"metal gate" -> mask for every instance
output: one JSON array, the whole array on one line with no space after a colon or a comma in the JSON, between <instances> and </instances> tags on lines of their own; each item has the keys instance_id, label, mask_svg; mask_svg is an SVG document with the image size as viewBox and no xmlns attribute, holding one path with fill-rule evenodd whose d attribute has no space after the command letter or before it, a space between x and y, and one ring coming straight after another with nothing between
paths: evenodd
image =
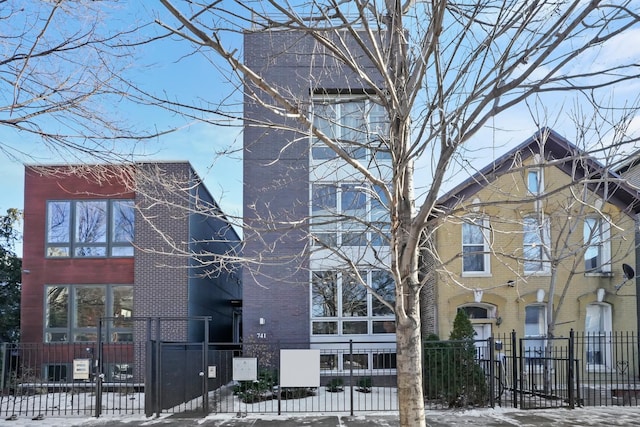
<instances>
[{"instance_id":1,"label":"metal gate","mask_svg":"<svg viewBox=\"0 0 640 427\"><path fill-rule=\"evenodd\" d=\"M519 340L514 399L518 399L513 403L524 409L563 407L573 408L575 404L576 387L574 373L575 361L573 339L569 338L550 338L526 337Z\"/></svg>"}]
</instances>

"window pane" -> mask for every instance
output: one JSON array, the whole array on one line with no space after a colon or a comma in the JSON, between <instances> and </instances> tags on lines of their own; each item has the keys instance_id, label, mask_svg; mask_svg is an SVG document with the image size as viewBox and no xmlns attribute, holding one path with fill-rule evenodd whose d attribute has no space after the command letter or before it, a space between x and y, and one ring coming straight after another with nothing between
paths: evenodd
<instances>
[{"instance_id":1,"label":"window pane","mask_svg":"<svg viewBox=\"0 0 640 427\"><path fill-rule=\"evenodd\" d=\"M347 143L356 142L361 144L365 142L366 133L362 131L365 129L364 111L365 101L358 101L356 102L349 102L341 104L341 140ZM360 158L366 152L362 147L352 153L354 158Z\"/></svg>"},{"instance_id":2,"label":"window pane","mask_svg":"<svg viewBox=\"0 0 640 427\"><path fill-rule=\"evenodd\" d=\"M320 369L323 370L332 370L337 369L338 360L337 355L338 354L321 354L320 357Z\"/></svg>"},{"instance_id":3,"label":"window pane","mask_svg":"<svg viewBox=\"0 0 640 427\"><path fill-rule=\"evenodd\" d=\"M313 322L312 327L312 333L315 335L337 335L337 324L336 320L331 322Z\"/></svg>"},{"instance_id":4,"label":"window pane","mask_svg":"<svg viewBox=\"0 0 640 427\"><path fill-rule=\"evenodd\" d=\"M525 336L543 336L545 333L545 311L543 306L526 306L525 309Z\"/></svg>"},{"instance_id":5,"label":"window pane","mask_svg":"<svg viewBox=\"0 0 640 427\"><path fill-rule=\"evenodd\" d=\"M343 275L342 288L342 312L343 316L351 317L362 316L367 316L367 289L358 279L354 274L345 273Z\"/></svg>"},{"instance_id":6,"label":"window pane","mask_svg":"<svg viewBox=\"0 0 640 427\"><path fill-rule=\"evenodd\" d=\"M314 215L322 213L334 215L337 210L337 190L334 185L318 184L313 184L312 189L312 211Z\"/></svg>"},{"instance_id":7,"label":"window pane","mask_svg":"<svg viewBox=\"0 0 640 427\"><path fill-rule=\"evenodd\" d=\"M106 243L107 215L107 201L76 201L75 237L75 241L81 243Z\"/></svg>"},{"instance_id":8,"label":"window pane","mask_svg":"<svg viewBox=\"0 0 640 427\"><path fill-rule=\"evenodd\" d=\"M96 328L100 318L105 316L105 287L74 287L75 305L74 327L79 328Z\"/></svg>"},{"instance_id":9,"label":"window pane","mask_svg":"<svg viewBox=\"0 0 640 427\"><path fill-rule=\"evenodd\" d=\"M75 248L74 252L74 256L79 257L102 257L106 256L106 247L96 246L80 246Z\"/></svg>"},{"instance_id":10,"label":"window pane","mask_svg":"<svg viewBox=\"0 0 640 427\"><path fill-rule=\"evenodd\" d=\"M463 235L463 244L484 245L484 239L483 232L481 224L473 223L463 223L462 229Z\"/></svg>"},{"instance_id":11,"label":"window pane","mask_svg":"<svg viewBox=\"0 0 640 427\"><path fill-rule=\"evenodd\" d=\"M135 218L134 203L131 199L126 201L113 201L112 236L112 242L130 243L134 241L134 224Z\"/></svg>"},{"instance_id":12,"label":"window pane","mask_svg":"<svg viewBox=\"0 0 640 427\"><path fill-rule=\"evenodd\" d=\"M365 219L366 209L366 194L363 190L362 185L350 184L342 185L341 207L341 211L343 214L363 219Z\"/></svg>"},{"instance_id":13,"label":"window pane","mask_svg":"<svg viewBox=\"0 0 640 427\"><path fill-rule=\"evenodd\" d=\"M343 334L368 334L368 322L364 321L343 321Z\"/></svg>"},{"instance_id":14,"label":"window pane","mask_svg":"<svg viewBox=\"0 0 640 427\"><path fill-rule=\"evenodd\" d=\"M395 303L395 283L393 277L389 272L381 270L372 271L371 286L374 293L384 301L388 302L393 307ZM374 295L372 295L372 316L389 316L393 315L393 311L386 305L382 302Z\"/></svg>"},{"instance_id":15,"label":"window pane","mask_svg":"<svg viewBox=\"0 0 640 427\"><path fill-rule=\"evenodd\" d=\"M396 361L396 353L373 353L373 369L396 369L397 366Z\"/></svg>"},{"instance_id":16,"label":"window pane","mask_svg":"<svg viewBox=\"0 0 640 427\"><path fill-rule=\"evenodd\" d=\"M133 314L133 286L116 286L112 288L112 299L113 303L112 312L109 316L116 318L113 323L114 326L118 328L131 328L133 323L129 320Z\"/></svg>"},{"instance_id":17,"label":"window pane","mask_svg":"<svg viewBox=\"0 0 640 427\"><path fill-rule=\"evenodd\" d=\"M68 328L69 326L68 318L69 308L69 294L67 286L53 286L51 287L47 287L45 328Z\"/></svg>"},{"instance_id":18,"label":"window pane","mask_svg":"<svg viewBox=\"0 0 640 427\"><path fill-rule=\"evenodd\" d=\"M585 261L585 269L588 271L601 269L602 261L602 231L601 221L595 218L586 218L584 222L584 241L586 245L588 245L584 255Z\"/></svg>"},{"instance_id":19,"label":"window pane","mask_svg":"<svg viewBox=\"0 0 640 427\"><path fill-rule=\"evenodd\" d=\"M347 354L343 354L343 369L348 370L352 368L355 369L368 369L368 354L355 354L351 355Z\"/></svg>"},{"instance_id":20,"label":"window pane","mask_svg":"<svg viewBox=\"0 0 640 427\"><path fill-rule=\"evenodd\" d=\"M329 271L322 271L320 272L313 272L312 287L312 316L317 317L337 317L337 273Z\"/></svg>"},{"instance_id":21,"label":"window pane","mask_svg":"<svg viewBox=\"0 0 640 427\"><path fill-rule=\"evenodd\" d=\"M373 321L373 334L381 334L394 333L395 335L396 330L395 321L389 320L385 321Z\"/></svg>"},{"instance_id":22,"label":"window pane","mask_svg":"<svg viewBox=\"0 0 640 427\"><path fill-rule=\"evenodd\" d=\"M111 256L118 257L129 257L134 256L134 250L133 246L115 246L111 248Z\"/></svg>"},{"instance_id":23,"label":"window pane","mask_svg":"<svg viewBox=\"0 0 640 427\"><path fill-rule=\"evenodd\" d=\"M71 204L67 201L55 201L47 203L47 243L66 243L70 242L70 214Z\"/></svg>"},{"instance_id":24,"label":"window pane","mask_svg":"<svg viewBox=\"0 0 640 427\"><path fill-rule=\"evenodd\" d=\"M69 247L61 247L55 246L57 247L48 247L47 250L47 257L67 257L71 254L69 252Z\"/></svg>"},{"instance_id":25,"label":"window pane","mask_svg":"<svg viewBox=\"0 0 640 427\"><path fill-rule=\"evenodd\" d=\"M463 247L463 271L468 272L480 272L485 271L484 262L484 246L467 246L469 245Z\"/></svg>"},{"instance_id":26,"label":"window pane","mask_svg":"<svg viewBox=\"0 0 640 427\"><path fill-rule=\"evenodd\" d=\"M539 171L535 170L530 170L532 171L528 171L528 189L530 193L534 194L538 194L540 191L540 186Z\"/></svg>"}]
</instances>

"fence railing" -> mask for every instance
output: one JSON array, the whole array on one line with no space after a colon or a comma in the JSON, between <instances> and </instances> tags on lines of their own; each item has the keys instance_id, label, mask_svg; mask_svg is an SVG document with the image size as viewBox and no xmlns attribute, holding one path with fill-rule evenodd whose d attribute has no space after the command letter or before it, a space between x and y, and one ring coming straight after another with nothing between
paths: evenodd
<instances>
[{"instance_id":1,"label":"fence railing","mask_svg":"<svg viewBox=\"0 0 640 427\"><path fill-rule=\"evenodd\" d=\"M103 343L99 353L96 343L77 343L1 344L0 349L2 367L0 374L0 416L9 417L15 414L58 416L133 413L158 414L162 412L198 412L237 413L356 412L398 410L395 343L361 343L347 341L313 344L320 349L320 387L296 388L281 388L279 383L280 351L284 349L309 348L309 343L271 343L267 342L194 344L164 343L159 347L153 341L143 342ZM572 332L570 336L551 339L542 337L519 337L514 333L473 341L424 341L424 395L427 408L512 406L526 409L602 405L640 405L640 365L637 334L631 333L592 334ZM233 381L233 363L236 357L255 358L258 367L256 381ZM144 388L156 391L152 402ZM149 373L154 374L155 382L149 383Z\"/></svg>"}]
</instances>

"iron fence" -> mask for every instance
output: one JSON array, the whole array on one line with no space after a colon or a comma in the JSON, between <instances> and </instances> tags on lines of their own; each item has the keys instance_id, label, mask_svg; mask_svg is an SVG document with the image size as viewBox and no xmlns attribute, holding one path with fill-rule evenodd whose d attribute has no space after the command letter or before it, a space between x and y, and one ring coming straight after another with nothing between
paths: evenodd
<instances>
[{"instance_id":1,"label":"iron fence","mask_svg":"<svg viewBox=\"0 0 640 427\"><path fill-rule=\"evenodd\" d=\"M309 348L309 343L275 343L263 341L247 343L185 343L150 340L143 342L4 344L0 345L2 368L0 375L0 415L6 418L16 414L32 417L140 413L150 415L168 412L229 413L364 412L398 410L395 343L339 341L314 344L319 350L320 387L280 388L280 350ZM524 409L602 405L640 405L640 366L637 335L632 333L593 334L572 332L569 336L556 338L520 337L513 333L475 341L424 341L424 395L427 409L510 406ZM238 357L255 359L257 370L255 380L234 381L234 362Z\"/></svg>"}]
</instances>

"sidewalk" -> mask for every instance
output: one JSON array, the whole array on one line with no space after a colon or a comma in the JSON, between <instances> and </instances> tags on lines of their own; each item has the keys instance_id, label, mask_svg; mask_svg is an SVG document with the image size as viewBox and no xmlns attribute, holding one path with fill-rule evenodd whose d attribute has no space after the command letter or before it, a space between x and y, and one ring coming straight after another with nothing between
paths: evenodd
<instances>
[{"instance_id":1,"label":"sidewalk","mask_svg":"<svg viewBox=\"0 0 640 427\"><path fill-rule=\"evenodd\" d=\"M398 426L398 413L372 413L353 416L339 415L304 414L293 416L286 416L251 414L245 417L239 418L229 414L214 414L204 418L181 418L176 415L157 418L147 418L137 415L107 416L99 418L64 418L50 417L40 421L34 421L26 417L13 421L0 420L0 426L32 426L43 425L95 427L133 427L137 426L180 427L299 427L303 426L320 427L349 427L380 426L389 427ZM522 410L507 408L485 409L462 411L455 410L447 411L427 411L427 425L431 427L454 426L465 426L488 427L507 426L511 427L556 426L640 426L640 407L589 407L572 410L564 409L530 410Z\"/></svg>"}]
</instances>

